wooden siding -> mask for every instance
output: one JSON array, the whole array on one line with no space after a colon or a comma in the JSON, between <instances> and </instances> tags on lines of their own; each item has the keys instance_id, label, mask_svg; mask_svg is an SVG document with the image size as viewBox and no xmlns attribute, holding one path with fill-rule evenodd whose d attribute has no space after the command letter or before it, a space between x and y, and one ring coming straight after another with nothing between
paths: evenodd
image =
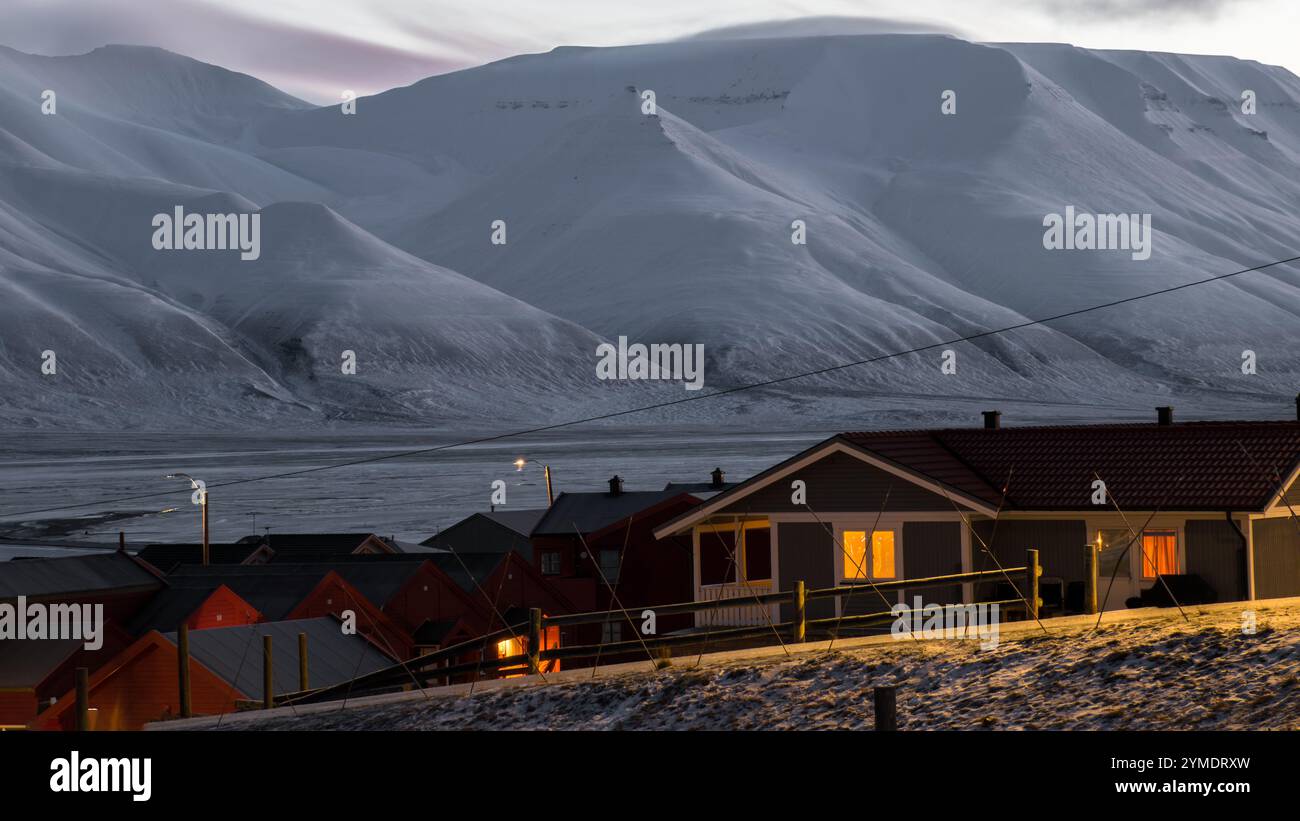
<instances>
[{"instance_id":1,"label":"wooden siding","mask_svg":"<svg viewBox=\"0 0 1300 821\"><path fill-rule=\"evenodd\" d=\"M176 647L154 631L143 637L116 660L91 677L89 699L90 706L95 710L93 730L140 730L147 722L180 716ZM200 663L191 662L191 703L195 715L209 715L233 711L236 698L250 698L216 676ZM35 723L39 728L70 730L75 728L75 693L68 692L52 707L40 715Z\"/></svg>"},{"instance_id":2,"label":"wooden siding","mask_svg":"<svg viewBox=\"0 0 1300 821\"><path fill-rule=\"evenodd\" d=\"M819 514L837 512L875 513L880 510L888 492L888 511L952 511L952 504L943 496L926 490L907 480L870 465L851 455L837 452L828 455L808 466L722 508L717 514L758 514L815 511ZM796 480L805 481L807 490L807 506L793 504L791 484Z\"/></svg>"},{"instance_id":3,"label":"wooden siding","mask_svg":"<svg viewBox=\"0 0 1300 821\"><path fill-rule=\"evenodd\" d=\"M904 578L919 578L960 573L962 569L961 544L961 522L904 522L902 542ZM910 606L913 602L913 596L919 595L926 604L954 604L962 602L962 592L960 584L948 587L904 591L904 602Z\"/></svg>"},{"instance_id":4,"label":"wooden siding","mask_svg":"<svg viewBox=\"0 0 1300 821\"><path fill-rule=\"evenodd\" d=\"M1200 576L1216 593L1215 601L1223 602L1243 600L1248 596L1244 586L1245 574L1245 548L1243 538L1233 524L1225 520L1200 520L1190 519L1185 522L1185 538L1186 572Z\"/></svg>"},{"instance_id":5,"label":"wooden siding","mask_svg":"<svg viewBox=\"0 0 1300 821\"><path fill-rule=\"evenodd\" d=\"M834 559L835 549L831 533L821 523L778 523L778 573L782 588L788 590L792 588L795 581L803 580L809 588L831 587L837 584ZM834 600L828 599L810 602L806 606L807 618L826 618L835 616ZM794 617L790 604L782 604L781 619L786 621Z\"/></svg>"},{"instance_id":6,"label":"wooden siding","mask_svg":"<svg viewBox=\"0 0 1300 821\"><path fill-rule=\"evenodd\" d=\"M1037 520L1004 520L996 522L996 535L991 519L973 522L972 547L972 564L975 571L994 570L1000 567L1024 567L1027 549L1038 549L1043 579L1060 578L1067 584L1073 581L1083 582L1084 574L1084 547L1088 540L1086 521L1081 519ZM988 599L996 593L997 585L979 584L975 592L977 599ZM997 561L993 561L984 551L981 541L988 544ZM1023 587L1023 574L1012 575L1017 587Z\"/></svg>"},{"instance_id":7,"label":"wooden siding","mask_svg":"<svg viewBox=\"0 0 1300 821\"><path fill-rule=\"evenodd\" d=\"M1295 520L1287 517L1257 520L1253 522L1254 569L1255 573L1256 599L1273 598L1300 595L1300 528Z\"/></svg>"}]
</instances>

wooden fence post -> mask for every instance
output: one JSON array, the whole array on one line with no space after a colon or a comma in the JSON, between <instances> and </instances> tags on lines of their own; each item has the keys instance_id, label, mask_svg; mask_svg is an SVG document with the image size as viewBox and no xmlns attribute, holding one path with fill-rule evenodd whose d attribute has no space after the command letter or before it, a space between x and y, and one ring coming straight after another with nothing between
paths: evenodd
<instances>
[{"instance_id":1,"label":"wooden fence post","mask_svg":"<svg viewBox=\"0 0 1300 821\"><path fill-rule=\"evenodd\" d=\"M272 709L274 702L273 665L272 648L272 635L263 635L263 682L264 688L263 709Z\"/></svg>"},{"instance_id":2,"label":"wooden fence post","mask_svg":"<svg viewBox=\"0 0 1300 821\"><path fill-rule=\"evenodd\" d=\"M187 624L182 623L179 627L177 645L179 702L180 713L183 718L189 718L193 715L192 710L190 668L189 629Z\"/></svg>"},{"instance_id":3,"label":"wooden fence post","mask_svg":"<svg viewBox=\"0 0 1300 821\"><path fill-rule=\"evenodd\" d=\"M307 635L304 633L298 633L299 672L299 691L304 692L310 689L309 684L308 645Z\"/></svg>"},{"instance_id":4,"label":"wooden fence post","mask_svg":"<svg viewBox=\"0 0 1300 821\"><path fill-rule=\"evenodd\" d=\"M887 686L878 686L873 689L875 731L897 731L896 700L896 684Z\"/></svg>"},{"instance_id":5,"label":"wooden fence post","mask_svg":"<svg viewBox=\"0 0 1300 821\"><path fill-rule=\"evenodd\" d=\"M1093 615L1098 612L1098 567L1099 561L1098 546L1092 543L1088 543L1085 548L1084 600L1083 605L1085 614Z\"/></svg>"},{"instance_id":6,"label":"wooden fence post","mask_svg":"<svg viewBox=\"0 0 1300 821\"><path fill-rule=\"evenodd\" d=\"M794 583L792 594L792 603L794 612L793 619L793 641L798 642L806 642L806 588L804 580L799 580Z\"/></svg>"},{"instance_id":7,"label":"wooden fence post","mask_svg":"<svg viewBox=\"0 0 1300 821\"><path fill-rule=\"evenodd\" d=\"M89 702L88 669L84 667L77 667L75 671L76 711L76 730L81 731L89 731Z\"/></svg>"},{"instance_id":8,"label":"wooden fence post","mask_svg":"<svg viewBox=\"0 0 1300 821\"><path fill-rule=\"evenodd\" d=\"M527 652L528 658L528 674L533 675L540 673L540 658L542 634L542 611L538 608L530 608L529 615L529 627Z\"/></svg>"},{"instance_id":9,"label":"wooden fence post","mask_svg":"<svg viewBox=\"0 0 1300 821\"><path fill-rule=\"evenodd\" d=\"M1024 594L1027 606L1027 619L1038 620L1041 601L1039 594L1039 578L1041 574L1041 568L1039 564L1039 551L1035 549L1028 549L1027 553L1026 570L1026 590Z\"/></svg>"}]
</instances>

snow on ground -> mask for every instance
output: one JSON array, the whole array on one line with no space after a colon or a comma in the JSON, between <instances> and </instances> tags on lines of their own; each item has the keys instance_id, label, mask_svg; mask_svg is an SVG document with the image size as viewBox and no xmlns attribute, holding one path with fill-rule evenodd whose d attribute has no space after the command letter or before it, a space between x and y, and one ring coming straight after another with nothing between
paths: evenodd
<instances>
[{"instance_id":1,"label":"snow on ground","mask_svg":"<svg viewBox=\"0 0 1300 821\"><path fill-rule=\"evenodd\" d=\"M282 711L271 720L222 722L226 729L603 729L644 730L869 729L872 725L872 687L880 684L899 683L899 721L902 729L1199 729L1203 730L1300 729L1300 598L1269 605L1257 603L1257 633L1242 633L1242 603L1189 610L1189 624L1175 610L1116 613L1095 632L1081 617L1046 621L1048 633L1009 626L997 649L985 650L967 641L867 640L875 643L785 655L776 647L765 657L696 664L696 657L680 659L663 670L586 681L586 671L564 673L565 683L483 689L471 695L411 697L388 705L323 710L295 717Z\"/></svg>"}]
</instances>

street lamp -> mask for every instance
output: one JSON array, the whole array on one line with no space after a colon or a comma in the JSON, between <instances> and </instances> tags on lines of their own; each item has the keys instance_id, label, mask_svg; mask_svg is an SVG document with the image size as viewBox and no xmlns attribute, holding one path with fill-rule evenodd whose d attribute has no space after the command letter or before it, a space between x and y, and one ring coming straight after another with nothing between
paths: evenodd
<instances>
[{"instance_id":1,"label":"street lamp","mask_svg":"<svg viewBox=\"0 0 1300 821\"><path fill-rule=\"evenodd\" d=\"M208 493L204 482L184 473L167 474L164 478L185 480L189 481L195 492L192 496L192 501L201 505L202 541L202 565L207 566L209 562L209 522Z\"/></svg>"},{"instance_id":2,"label":"street lamp","mask_svg":"<svg viewBox=\"0 0 1300 821\"><path fill-rule=\"evenodd\" d=\"M548 501L548 508L554 504L551 473L550 465L542 464L545 479ZM523 472L524 468L529 464L525 458L519 457L514 462L517 472Z\"/></svg>"}]
</instances>

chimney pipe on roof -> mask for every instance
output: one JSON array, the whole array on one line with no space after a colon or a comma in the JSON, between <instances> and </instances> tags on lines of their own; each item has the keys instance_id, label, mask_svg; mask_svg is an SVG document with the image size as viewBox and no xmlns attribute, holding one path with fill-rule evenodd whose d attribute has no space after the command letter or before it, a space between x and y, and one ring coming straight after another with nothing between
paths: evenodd
<instances>
[{"instance_id":1,"label":"chimney pipe on roof","mask_svg":"<svg viewBox=\"0 0 1300 821\"><path fill-rule=\"evenodd\" d=\"M1000 411L994 410L982 411L985 429L1000 429Z\"/></svg>"},{"instance_id":2,"label":"chimney pipe on roof","mask_svg":"<svg viewBox=\"0 0 1300 821\"><path fill-rule=\"evenodd\" d=\"M711 472L711 486L714 488L721 488L724 483L724 473L719 467L715 467L714 471ZM1298 407L1300 407L1300 398L1298 398Z\"/></svg>"},{"instance_id":3,"label":"chimney pipe on roof","mask_svg":"<svg viewBox=\"0 0 1300 821\"><path fill-rule=\"evenodd\" d=\"M1156 408L1158 416L1158 425L1163 426L1169 426L1173 424L1173 407L1169 406L1161 406Z\"/></svg>"},{"instance_id":4,"label":"chimney pipe on roof","mask_svg":"<svg viewBox=\"0 0 1300 821\"><path fill-rule=\"evenodd\" d=\"M617 474L609 480L609 491L611 496L618 496L622 494L623 490L623 481Z\"/></svg>"}]
</instances>

